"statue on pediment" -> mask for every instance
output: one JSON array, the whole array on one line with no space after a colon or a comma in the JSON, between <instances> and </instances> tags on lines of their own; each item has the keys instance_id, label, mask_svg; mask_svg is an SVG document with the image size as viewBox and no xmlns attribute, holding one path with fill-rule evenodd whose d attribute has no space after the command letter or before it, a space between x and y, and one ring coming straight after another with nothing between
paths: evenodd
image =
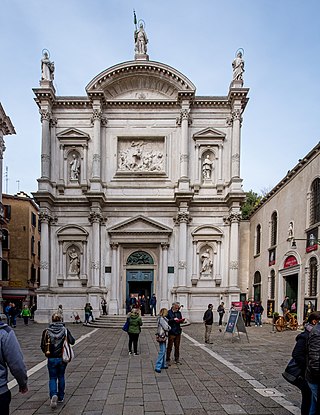
<instances>
[{"instance_id":1,"label":"statue on pediment","mask_svg":"<svg viewBox=\"0 0 320 415\"><path fill-rule=\"evenodd\" d=\"M139 54L146 54L147 52L147 46L148 40L147 35L144 29L143 23L141 22L138 30L136 29L134 34L135 42L135 52Z\"/></svg>"},{"instance_id":2,"label":"statue on pediment","mask_svg":"<svg viewBox=\"0 0 320 415\"><path fill-rule=\"evenodd\" d=\"M41 60L41 80L49 81L53 81L54 77L54 71L55 67L54 66L54 62L52 62L50 61L48 51L44 50L42 59Z\"/></svg>"},{"instance_id":3,"label":"statue on pediment","mask_svg":"<svg viewBox=\"0 0 320 415\"><path fill-rule=\"evenodd\" d=\"M234 59L232 63L233 73L233 80L243 80L242 73L243 75L244 69L244 60L242 59L242 55L243 56L241 51L238 51L238 52L235 59Z\"/></svg>"}]
</instances>

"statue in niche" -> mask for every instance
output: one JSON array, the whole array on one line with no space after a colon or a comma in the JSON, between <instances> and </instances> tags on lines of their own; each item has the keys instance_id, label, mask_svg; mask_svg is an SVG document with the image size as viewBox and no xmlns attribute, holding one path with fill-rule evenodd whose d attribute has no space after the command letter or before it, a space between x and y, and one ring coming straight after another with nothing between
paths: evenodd
<instances>
[{"instance_id":1,"label":"statue in niche","mask_svg":"<svg viewBox=\"0 0 320 415\"><path fill-rule=\"evenodd\" d=\"M41 80L53 81L54 77L54 71L55 67L54 66L54 62L51 62L47 51L44 51L43 56L41 60Z\"/></svg>"},{"instance_id":2,"label":"statue in niche","mask_svg":"<svg viewBox=\"0 0 320 415\"><path fill-rule=\"evenodd\" d=\"M139 26L139 30L135 30L134 36L135 42L135 52L139 54L146 54L147 52L147 47L148 39L145 31L143 25L142 21Z\"/></svg>"},{"instance_id":3,"label":"statue in niche","mask_svg":"<svg viewBox=\"0 0 320 415\"><path fill-rule=\"evenodd\" d=\"M242 75L244 71L244 61L242 58L242 53L240 50L237 54L236 58L234 59L232 63L233 73L233 80L243 80Z\"/></svg>"},{"instance_id":4,"label":"statue in niche","mask_svg":"<svg viewBox=\"0 0 320 415\"><path fill-rule=\"evenodd\" d=\"M76 154L73 154L72 159L70 163L70 180L74 181L79 179L80 169L80 161Z\"/></svg>"},{"instance_id":5,"label":"statue in niche","mask_svg":"<svg viewBox=\"0 0 320 415\"><path fill-rule=\"evenodd\" d=\"M205 249L207 250L201 255L202 266L201 270L201 274L211 274L211 273L213 266L213 262L210 254L210 250L209 249Z\"/></svg>"},{"instance_id":6,"label":"statue in niche","mask_svg":"<svg viewBox=\"0 0 320 415\"><path fill-rule=\"evenodd\" d=\"M293 223L294 222L290 221L288 229L288 238L286 239L290 239L294 238L294 232Z\"/></svg>"},{"instance_id":7,"label":"statue in niche","mask_svg":"<svg viewBox=\"0 0 320 415\"><path fill-rule=\"evenodd\" d=\"M211 179L212 171L212 166L213 162L210 159L208 154L203 162L202 167L203 179L206 180Z\"/></svg>"},{"instance_id":8,"label":"statue in niche","mask_svg":"<svg viewBox=\"0 0 320 415\"><path fill-rule=\"evenodd\" d=\"M68 274L70 275L74 275L79 276L80 272L80 260L77 252L75 248L73 248L68 252L69 258L69 269Z\"/></svg>"}]
</instances>

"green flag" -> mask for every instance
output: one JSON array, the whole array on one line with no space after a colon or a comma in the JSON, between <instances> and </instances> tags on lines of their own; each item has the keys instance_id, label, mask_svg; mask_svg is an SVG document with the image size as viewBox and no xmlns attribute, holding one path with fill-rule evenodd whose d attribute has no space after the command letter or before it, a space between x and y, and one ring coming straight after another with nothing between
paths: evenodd
<instances>
[{"instance_id":1,"label":"green flag","mask_svg":"<svg viewBox=\"0 0 320 415\"><path fill-rule=\"evenodd\" d=\"M133 11L134 15L134 24L137 25L137 20L135 10Z\"/></svg>"}]
</instances>

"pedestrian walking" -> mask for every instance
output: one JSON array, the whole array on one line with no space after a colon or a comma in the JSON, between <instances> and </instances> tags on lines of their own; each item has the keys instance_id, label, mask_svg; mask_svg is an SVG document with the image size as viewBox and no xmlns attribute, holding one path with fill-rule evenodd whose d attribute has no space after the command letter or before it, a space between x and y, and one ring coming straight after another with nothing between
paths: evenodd
<instances>
[{"instance_id":1,"label":"pedestrian walking","mask_svg":"<svg viewBox=\"0 0 320 415\"><path fill-rule=\"evenodd\" d=\"M156 309L157 299L155 294L153 292L153 294L150 300L150 312L151 316L156 316Z\"/></svg>"},{"instance_id":2,"label":"pedestrian walking","mask_svg":"<svg viewBox=\"0 0 320 415\"><path fill-rule=\"evenodd\" d=\"M245 322L245 326L247 327L251 327L251 318L253 313L253 309L252 302L250 301L246 301L244 305Z\"/></svg>"},{"instance_id":3,"label":"pedestrian walking","mask_svg":"<svg viewBox=\"0 0 320 415\"><path fill-rule=\"evenodd\" d=\"M262 316L264 309L261 303L261 301L257 301L254 306L254 310L255 326L259 326L258 327L262 326Z\"/></svg>"},{"instance_id":4,"label":"pedestrian walking","mask_svg":"<svg viewBox=\"0 0 320 415\"><path fill-rule=\"evenodd\" d=\"M284 316L288 311L290 309L289 302L289 297L287 296L286 295L281 305L280 306L280 307L282 310Z\"/></svg>"},{"instance_id":5,"label":"pedestrian walking","mask_svg":"<svg viewBox=\"0 0 320 415\"><path fill-rule=\"evenodd\" d=\"M103 298L102 297L101 303L102 313L103 315L107 315L107 303L105 299Z\"/></svg>"},{"instance_id":6,"label":"pedestrian walking","mask_svg":"<svg viewBox=\"0 0 320 415\"><path fill-rule=\"evenodd\" d=\"M90 303L86 303L84 308L85 316L85 320L84 324L89 324L90 316L92 317L92 305L91 307Z\"/></svg>"},{"instance_id":7,"label":"pedestrian walking","mask_svg":"<svg viewBox=\"0 0 320 415\"><path fill-rule=\"evenodd\" d=\"M5 307L4 312L7 318L7 324L10 325L10 309L12 304L10 303Z\"/></svg>"},{"instance_id":8,"label":"pedestrian walking","mask_svg":"<svg viewBox=\"0 0 320 415\"><path fill-rule=\"evenodd\" d=\"M320 320L320 313L319 311L313 312L309 315L308 320L305 326L305 330L296 337L296 343L292 352L292 357L300 369L301 373L297 380L294 384L300 389L302 397L301 408L301 415L309 415L311 404L311 391L305 376L307 365L308 341L310 332L314 327Z\"/></svg>"},{"instance_id":9,"label":"pedestrian walking","mask_svg":"<svg viewBox=\"0 0 320 415\"><path fill-rule=\"evenodd\" d=\"M9 410L11 399L11 393L7 386L8 380L8 367L13 377L17 380L19 387L19 392L23 394L28 392L27 379L27 372L20 346L13 330L9 326L1 320L1 314L0 317L0 415L9 415Z\"/></svg>"},{"instance_id":10,"label":"pedestrian walking","mask_svg":"<svg viewBox=\"0 0 320 415\"><path fill-rule=\"evenodd\" d=\"M210 335L212 330L213 320L213 314L212 309L213 311L213 305L209 303L208 308L205 312L203 317L203 321L205 325L205 343L213 344L214 343L210 341Z\"/></svg>"},{"instance_id":11,"label":"pedestrian walking","mask_svg":"<svg viewBox=\"0 0 320 415\"><path fill-rule=\"evenodd\" d=\"M130 313L128 317L129 321L129 325L128 332L129 340L128 347L129 351L129 355L131 355L134 353L134 355L138 355L138 344L139 336L141 331L142 321L139 309L135 308L133 308ZM133 346L133 353L132 352L132 344Z\"/></svg>"},{"instance_id":12,"label":"pedestrian walking","mask_svg":"<svg viewBox=\"0 0 320 415\"><path fill-rule=\"evenodd\" d=\"M16 326L17 310L16 305L13 303L11 303L11 306L9 310L10 324L11 327L15 328Z\"/></svg>"},{"instance_id":13,"label":"pedestrian walking","mask_svg":"<svg viewBox=\"0 0 320 415\"><path fill-rule=\"evenodd\" d=\"M63 361L62 357L63 351L63 344L66 337L69 344L74 346L75 340L69 329L66 329L61 319L61 315L57 313L52 315L52 322L47 329L44 330L42 334L41 344L41 348L48 359L47 365L49 376L49 387L50 405L52 409L56 408L58 403L63 403L65 394L65 374L67 363Z\"/></svg>"},{"instance_id":14,"label":"pedestrian walking","mask_svg":"<svg viewBox=\"0 0 320 415\"><path fill-rule=\"evenodd\" d=\"M182 331L181 324L185 320L182 316L180 309L180 302L174 302L171 308L168 313L168 322L170 326L166 356L166 360L168 367L170 364L170 358L172 350L174 344L174 358L176 364L181 364L180 359L180 347L181 335Z\"/></svg>"},{"instance_id":15,"label":"pedestrian walking","mask_svg":"<svg viewBox=\"0 0 320 415\"><path fill-rule=\"evenodd\" d=\"M65 321L64 320L63 311L63 307L61 304L58 306L57 313L60 317L61 318L61 322Z\"/></svg>"},{"instance_id":16,"label":"pedestrian walking","mask_svg":"<svg viewBox=\"0 0 320 415\"><path fill-rule=\"evenodd\" d=\"M28 306L26 305L25 304L21 312L21 316L23 317L24 323L26 325L28 325L29 318L31 317L31 312Z\"/></svg>"},{"instance_id":17,"label":"pedestrian walking","mask_svg":"<svg viewBox=\"0 0 320 415\"><path fill-rule=\"evenodd\" d=\"M225 311L224 302L221 302L217 309L217 311L219 315L219 321L218 326L219 324L219 329L220 333L222 331L222 327L223 317L225 313Z\"/></svg>"},{"instance_id":18,"label":"pedestrian walking","mask_svg":"<svg viewBox=\"0 0 320 415\"><path fill-rule=\"evenodd\" d=\"M166 344L168 337L168 333L170 329L167 318L168 312L167 308L162 308L159 313L157 321L157 330L156 339L159 344L159 351L157 360L155 366L155 370L157 373L161 373L161 369L167 369L168 365L166 363Z\"/></svg>"}]
</instances>

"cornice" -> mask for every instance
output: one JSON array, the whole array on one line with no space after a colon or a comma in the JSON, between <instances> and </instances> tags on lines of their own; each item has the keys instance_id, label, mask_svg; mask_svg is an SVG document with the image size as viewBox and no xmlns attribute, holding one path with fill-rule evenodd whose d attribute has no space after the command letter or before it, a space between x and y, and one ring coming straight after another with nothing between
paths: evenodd
<instances>
[{"instance_id":1,"label":"cornice","mask_svg":"<svg viewBox=\"0 0 320 415\"><path fill-rule=\"evenodd\" d=\"M3 135L9 135L16 134L14 127L9 117L10 116L7 116L0 102L0 130L1 130Z\"/></svg>"},{"instance_id":2,"label":"cornice","mask_svg":"<svg viewBox=\"0 0 320 415\"><path fill-rule=\"evenodd\" d=\"M179 103L175 100L107 100L106 103L106 107L110 107L114 108L116 107L131 108L151 107L154 108L166 107L167 108L180 108L180 107Z\"/></svg>"}]
</instances>

